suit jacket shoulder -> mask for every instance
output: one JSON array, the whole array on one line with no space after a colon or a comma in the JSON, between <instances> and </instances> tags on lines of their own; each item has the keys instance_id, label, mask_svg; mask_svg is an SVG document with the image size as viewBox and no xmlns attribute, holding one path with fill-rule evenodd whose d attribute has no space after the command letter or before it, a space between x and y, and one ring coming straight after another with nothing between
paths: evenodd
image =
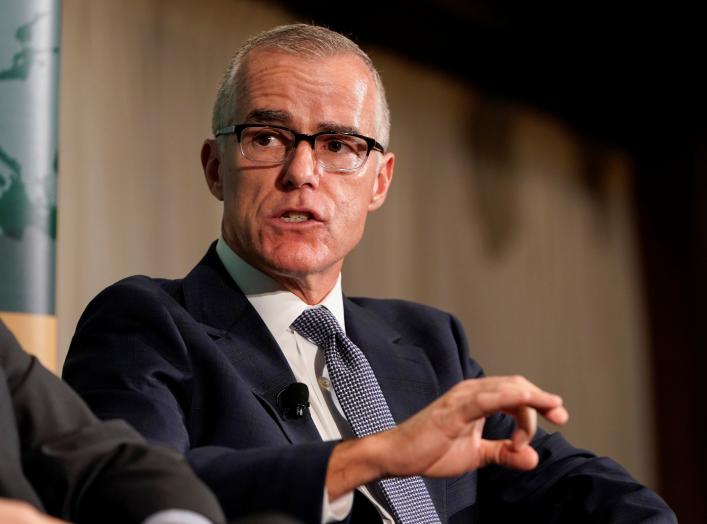
<instances>
[{"instance_id":1,"label":"suit jacket shoulder","mask_svg":"<svg viewBox=\"0 0 707 524\"><path fill-rule=\"evenodd\" d=\"M77 326L63 371L65 378L101 418L124 418L149 440L183 453L198 475L209 485L221 502L229 519L266 511L279 511L312 523L320 519L328 457L336 442L322 442L310 416L296 420L285 420L277 404L277 394L295 380L283 354L256 312L229 276L212 248L195 268L182 280L153 279L145 276L129 277L105 289L88 305Z\"/></svg>"}]
</instances>

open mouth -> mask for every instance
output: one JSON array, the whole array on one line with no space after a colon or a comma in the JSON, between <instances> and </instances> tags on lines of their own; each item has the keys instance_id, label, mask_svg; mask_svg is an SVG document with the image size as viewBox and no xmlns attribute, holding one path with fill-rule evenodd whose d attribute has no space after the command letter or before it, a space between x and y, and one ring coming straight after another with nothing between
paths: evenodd
<instances>
[{"instance_id":1,"label":"open mouth","mask_svg":"<svg viewBox=\"0 0 707 524\"><path fill-rule=\"evenodd\" d=\"M288 211L283 213L280 218L284 221L289 223L293 223L304 222L313 219L313 217L310 213L306 212L294 211Z\"/></svg>"}]
</instances>

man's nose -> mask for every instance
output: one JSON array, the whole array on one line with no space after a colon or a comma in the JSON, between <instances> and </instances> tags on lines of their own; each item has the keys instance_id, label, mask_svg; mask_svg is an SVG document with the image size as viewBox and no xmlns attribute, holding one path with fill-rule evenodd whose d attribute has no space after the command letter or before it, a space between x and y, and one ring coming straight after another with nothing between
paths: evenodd
<instances>
[{"instance_id":1,"label":"man's nose","mask_svg":"<svg viewBox=\"0 0 707 524\"><path fill-rule=\"evenodd\" d=\"M299 188L308 185L315 189L318 187L320 175L318 162L316 160L314 151L312 147L305 139L298 143L290 154L289 160L285 165L282 181L286 186Z\"/></svg>"}]
</instances>

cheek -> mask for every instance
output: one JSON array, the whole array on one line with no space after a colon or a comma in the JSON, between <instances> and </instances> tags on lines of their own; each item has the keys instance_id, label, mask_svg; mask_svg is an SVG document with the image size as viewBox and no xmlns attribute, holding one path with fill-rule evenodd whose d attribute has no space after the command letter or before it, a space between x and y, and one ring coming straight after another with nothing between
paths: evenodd
<instances>
[{"instance_id":1,"label":"cheek","mask_svg":"<svg viewBox=\"0 0 707 524\"><path fill-rule=\"evenodd\" d=\"M368 212L368 207L369 199L364 196L364 188L359 188L359 191L353 193L353 195L349 194L348 197L339 199L336 212L340 219L337 223L344 229L343 233L353 237L360 237L360 231L365 224Z\"/></svg>"},{"instance_id":2,"label":"cheek","mask_svg":"<svg viewBox=\"0 0 707 524\"><path fill-rule=\"evenodd\" d=\"M264 196L260 194L262 191L262 186L247 178L236 179L233 176L226 188L226 193L227 197L225 203L229 208L230 215L236 217L242 221L255 217L260 204L263 200Z\"/></svg>"}]
</instances>

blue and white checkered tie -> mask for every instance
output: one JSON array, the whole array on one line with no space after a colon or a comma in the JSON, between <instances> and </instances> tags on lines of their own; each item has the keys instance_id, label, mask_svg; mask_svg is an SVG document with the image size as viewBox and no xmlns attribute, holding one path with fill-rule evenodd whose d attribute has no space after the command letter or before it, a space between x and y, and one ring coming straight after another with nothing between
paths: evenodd
<instances>
[{"instance_id":1,"label":"blue and white checkered tie","mask_svg":"<svg viewBox=\"0 0 707 524\"><path fill-rule=\"evenodd\" d=\"M338 400L355 434L361 437L391 429L396 425L378 382L369 363L361 350L346 336L333 315L327 308L321 306L304 311L292 324L292 328L325 351L325 358L331 380ZM402 524L434 524L440 522L429 493L421 477L394 477L381 480L377 483L391 509L396 522Z\"/></svg>"}]
</instances>

